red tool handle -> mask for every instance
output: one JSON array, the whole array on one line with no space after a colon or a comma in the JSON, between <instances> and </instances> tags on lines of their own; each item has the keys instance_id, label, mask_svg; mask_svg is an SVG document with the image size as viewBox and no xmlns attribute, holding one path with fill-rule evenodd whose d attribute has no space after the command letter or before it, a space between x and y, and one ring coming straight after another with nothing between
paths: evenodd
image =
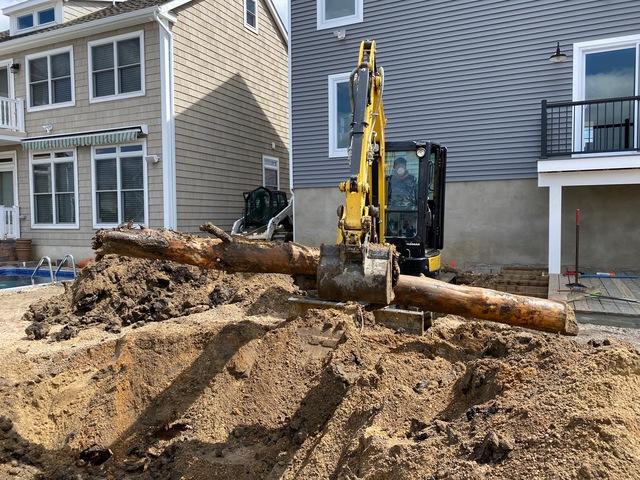
<instances>
[{"instance_id":1,"label":"red tool handle","mask_svg":"<svg viewBox=\"0 0 640 480\"><path fill-rule=\"evenodd\" d=\"M580 226L580 209L576 209L576 225Z\"/></svg>"}]
</instances>

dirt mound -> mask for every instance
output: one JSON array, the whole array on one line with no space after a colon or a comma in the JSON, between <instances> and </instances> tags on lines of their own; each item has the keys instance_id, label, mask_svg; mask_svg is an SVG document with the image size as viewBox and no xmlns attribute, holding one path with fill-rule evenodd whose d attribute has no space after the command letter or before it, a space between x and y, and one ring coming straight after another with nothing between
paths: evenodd
<instances>
[{"instance_id":1,"label":"dirt mound","mask_svg":"<svg viewBox=\"0 0 640 480\"><path fill-rule=\"evenodd\" d=\"M278 479L640 479L640 354L630 346L612 340L584 344L565 338L444 317L424 336L401 335L370 324L361 332L352 317L337 311L310 311L306 316L284 320L267 316L251 316L259 301L220 306L180 322L154 323L93 347L14 362L14 368L21 368L20 381L0 383L0 400L4 412L0 422L0 473L12 471L16 478L77 479ZM284 303L286 296L267 292L270 301Z\"/></svg>"},{"instance_id":2,"label":"dirt mound","mask_svg":"<svg viewBox=\"0 0 640 480\"><path fill-rule=\"evenodd\" d=\"M24 320L32 323L25 329L28 337L35 340L46 338L56 323L65 326L51 336L55 341L67 340L76 336L79 330L95 325L101 325L111 333L120 333L123 326L132 325L141 326L148 322L154 322L201 312L222 304L234 303L251 304L254 308L268 311L279 306L271 300L277 296L263 296L265 291L288 292L295 290L291 282L284 277L274 275L228 274L181 265L166 261L134 259L107 255L100 261L84 268L64 294L35 303L24 316Z\"/></svg>"}]
</instances>

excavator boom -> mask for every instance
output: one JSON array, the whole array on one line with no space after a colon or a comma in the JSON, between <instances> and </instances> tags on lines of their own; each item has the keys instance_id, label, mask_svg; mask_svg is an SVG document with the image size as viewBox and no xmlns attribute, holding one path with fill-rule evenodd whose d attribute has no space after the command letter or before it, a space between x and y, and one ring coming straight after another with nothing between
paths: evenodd
<instances>
[{"instance_id":1,"label":"excavator boom","mask_svg":"<svg viewBox=\"0 0 640 480\"><path fill-rule=\"evenodd\" d=\"M384 83L384 70L376 64L376 45L374 41L365 41L361 43L357 66L350 75L350 95L352 107L351 140L349 154L351 174L348 179L340 183L339 188L345 195L345 202L338 213L337 245L322 245L318 275L318 293L322 299L347 301L354 300L387 305L393 301L393 283L398 271L394 247L384 244L386 188L385 183L385 142L384 131L386 122L382 98Z\"/></svg>"}]
</instances>

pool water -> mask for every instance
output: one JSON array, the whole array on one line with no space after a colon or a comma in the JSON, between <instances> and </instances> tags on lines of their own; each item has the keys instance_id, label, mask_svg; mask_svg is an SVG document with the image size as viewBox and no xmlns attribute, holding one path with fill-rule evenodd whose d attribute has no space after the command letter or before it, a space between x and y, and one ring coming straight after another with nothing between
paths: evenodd
<instances>
[{"instance_id":1,"label":"pool water","mask_svg":"<svg viewBox=\"0 0 640 480\"><path fill-rule=\"evenodd\" d=\"M18 268L14 267L8 268L0 268L0 289L13 288L23 286L27 286L35 284L41 284L50 283L51 281L50 273L46 270L40 269L32 281L31 276L35 268L22 267ZM58 274L58 280L69 280L74 279L73 272L61 270Z\"/></svg>"}]
</instances>

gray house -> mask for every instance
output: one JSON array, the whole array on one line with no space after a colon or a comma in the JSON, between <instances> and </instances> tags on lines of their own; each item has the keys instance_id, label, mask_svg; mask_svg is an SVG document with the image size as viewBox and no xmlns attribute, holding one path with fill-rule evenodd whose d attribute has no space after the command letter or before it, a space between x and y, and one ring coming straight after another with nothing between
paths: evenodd
<instances>
[{"instance_id":1,"label":"gray house","mask_svg":"<svg viewBox=\"0 0 640 480\"><path fill-rule=\"evenodd\" d=\"M395 140L429 139L448 146L449 152L444 261L459 264L525 264L548 265L551 273L558 273L573 260L575 209L582 211L581 253L584 265L609 269L640 266L640 157L638 120L639 97L640 1L531 0L527 1L355 0L295 0L291 5L292 157L297 241L305 243L335 242L336 207L343 199L336 185L348 175L347 157L349 118L348 76L356 60L360 40L376 39L379 63L386 69L385 106L388 117L388 138Z\"/></svg>"}]
</instances>

